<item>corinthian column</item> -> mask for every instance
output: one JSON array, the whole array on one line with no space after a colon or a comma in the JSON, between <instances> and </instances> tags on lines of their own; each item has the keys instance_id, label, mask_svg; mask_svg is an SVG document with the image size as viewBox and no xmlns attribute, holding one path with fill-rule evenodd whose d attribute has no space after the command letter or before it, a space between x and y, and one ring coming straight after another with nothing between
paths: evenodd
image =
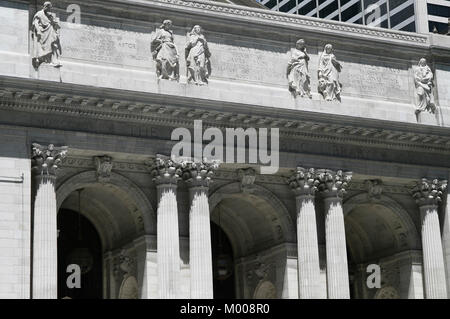
<instances>
[{"instance_id":1,"label":"corinthian column","mask_svg":"<svg viewBox=\"0 0 450 319\"><path fill-rule=\"evenodd\" d=\"M288 181L296 197L297 223L297 238L298 260L298 286L300 299L316 299L321 297L320 290L320 271L317 232L315 205L314 202L315 193L319 182L316 177L316 174L313 168L307 170L298 166L293 176Z\"/></svg>"},{"instance_id":2,"label":"corinthian column","mask_svg":"<svg viewBox=\"0 0 450 319\"><path fill-rule=\"evenodd\" d=\"M320 183L319 188L324 198L325 204L325 225L326 247L327 275L327 290L329 299L350 299L346 244L344 220L342 201L346 186L351 179L352 172L343 172L340 170L336 172L329 170L320 170L318 176Z\"/></svg>"},{"instance_id":3,"label":"corinthian column","mask_svg":"<svg viewBox=\"0 0 450 319\"><path fill-rule=\"evenodd\" d=\"M218 167L218 163L194 162L184 162L183 178L186 182L189 188L190 202L189 228L190 266L191 270L190 285L192 299L213 299L213 280L210 223L210 214L208 198L208 191L213 173Z\"/></svg>"},{"instance_id":4,"label":"corinthian column","mask_svg":"<svg viewBox=\"0 0 450 319\"><path fill-rule=\"evenodd\" d=\"M424 270L426 299L446 299L447 295L445 269L444 259L442 247L440 227L438 213L438 204L441 200L442 192L447 188L447 181L439 181L436 179L431 181L424 178L413 188L412 193L419 207L421 215L421 230Z\"/></svg>"},{"instance_id":5,"label":"corinthian column","mask_svg":"<svg viewBox=\"0 0 450 319\"><path fill-rule=\"evenodd\" d=\"M32 155L32 172L34 176L34 192L33 227L32 294L32 299L57 299L57 206L55 189L56 171L61 160L66 155L67 147L56 147L52 144L45 147L33 142Z\"/></svg>"},{"instance_id":6,"label":"corinthian column","mask_svg":"<svg viewBox=\"0 0 450 319\"><path fill-rule=\"evenodd\" d=\"M178 291L180 288L180 263L179 240L178 212L177 205L177 183L180 178L181 172L180 165L165 157L158 155L153 165L152 174L157 190L158 203L157 214L157 260L159 297L162 299L173 299L178 298Z\"/></svg>"}]
</instances>

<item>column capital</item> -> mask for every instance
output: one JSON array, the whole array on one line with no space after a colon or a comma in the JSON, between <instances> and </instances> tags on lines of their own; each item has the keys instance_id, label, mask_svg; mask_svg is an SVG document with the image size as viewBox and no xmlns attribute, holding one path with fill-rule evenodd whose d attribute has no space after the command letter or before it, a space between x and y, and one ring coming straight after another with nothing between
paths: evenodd
<instances>
[{"instance_id":1,"label":"column capital","mask_svg":"<svg viewBox=\"0 0 450 319\"><path fill-rule=\"evenodd\" d=\"M317 174L314 168L307 169L302 167L297 167L293 174L287 181L287 182L296 196L309 195L314 196L316 191L318 190L319 181L317 177Z\"/></svg>"},{"instance_id":2,"label":"column capital","mask_svg":"<svg viewBox=\"0 0 450 319\"><path fill-rule=\"evenodd\" d=\"M176 186L178 181L181 177L182 172L181 168L181 164L179 162L174 160L169 157L163 155L157 154L156 158L146 163L150 168L153 179L157 186L164 185L172 185Z\"/></svg>"},{"instance_id":3,"label":"column capital","mask_svg":"<svg viewBox=\"0 0 450 319\"><path fill-rule=\"evenodd\" d=\"M352 177L352 172L344 172L341 170L334 171L326 169L317 170L317 177L320 183L318 187L322 194L326 198L331 198L342 199L346 192L346 188Z\"/></svg>"},{"instance_id":4,"label":"column capital","mask_svg":"<svg viewBox=\"0 0 450 319\"><path fill-rule=\"evenodd\" d=\"M48 146L41 145L37 143L32 143L32 172L37 176L56 177L56 172L62 159L66 156L68 148L67 146L63 146L57 147L50 143Z\"/></svg>"},{"instance_id":5,"label":"column capital","mask_svg":"<svg viewBox=\"0 0 450 319\"><path fill-rule=\"evenodd\" d=\"M430 180L426 178L422 178L418 183L417 181L415 186L411 189L412 196L415 200L419 207L431 205L432 206L437 206L442 200L442 193L446 190L447 184L447 180L440 180L436 179Z\"/></svg>"},{"instance_id":6,"label":"column capital","mask_svg":"<svg viewBox=\"0 0 450 319\"><path fill-rule=\"evenodd\" d=\"M201 161L195 160L185 160L181 162L183 180L187 183L188 187L203 187L208 188L212 181L212 177L214 173L219 167L219 161L208 161L205 159Z\"/></svg>"}]
</instances>

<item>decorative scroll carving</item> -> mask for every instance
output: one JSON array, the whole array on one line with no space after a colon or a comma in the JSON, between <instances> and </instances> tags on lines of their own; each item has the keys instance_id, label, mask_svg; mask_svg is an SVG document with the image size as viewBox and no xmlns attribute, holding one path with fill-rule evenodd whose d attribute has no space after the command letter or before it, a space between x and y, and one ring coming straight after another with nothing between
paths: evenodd
<instances>
[{"instance_id":1,"label":"decorative scroll carving","mask_svg":"<svg viewBox=\"0 0 450 319\"><path fill-rule=\"evenodd\" d=\"M32 171L37 175L56 176L56 171L62 159L66 156L68 148L67 146L56 147L52 144L45 146L36 143L32 143Z\"/></svg>"},{"instance_id":2,"label":"decorative scroll carving","mask_svg":"<svg viewBox=\"0 0 450 319\"><path fill-rule=\"evenodd\" d=\"M256 179L256 171L252 168L248 168L244 169L239 169L238 172L238 177L240 178L241 182L241 191L244 192L248 191L252 189L255 181Z\"/></svg>"},{"instance_id":3,"label":"decorative scroll carving","mask_svg":"<svg viewBox=\"0 0 450 319\"><path fill-rule=\"evenodd\" d=\"M426 59L422 58L419 62L414 74L414 80L416 89L416 93L418 98L418 105L415 113L418 114L423 111L427 111L434 114L436 109L434 102L433 87L434 87L433 78L433 73L427 63Z\"/></svg>"},{"instance_id":4,"label":"decorative scroll carving","mask_svg":"<svg viewBox=\"0 0 450 319\"><path fill-rule=\"evenodd\" d=\"M319 59L318 74L318 90L326 101L340 100L340 96L342 85L339 81L339 73L341 72L342 66L337 60L333 52L332 44L326 44L324 49Z\"/></svg>"},{"instance_id":5,"label":"decorative scroll carving","mask_svg":"<svg viewBox=\"0 0 450 319\"><path fill-rule=\"evenodd\" d=\"M209 187L209 185L212 181L212 177L214 173L219 167L219 162L217 161L208 162L205 160L201 162L189 161L185 161L181 162L182 172L182 177L190 187L194 187L198 186L205 187Z\"/></svg>"},{"instance_id":6,"label":"decorative scroll carving","mask_svg":"<svg viewBox=\"0 0 450 319\"><path fill-rule=\"evenodd\" d=\"M380 199L383 190L382 181L378 179L373 179L375 180L365 180L364 183L366 189L368 194L367 195L369 200L378 199Z\"/></svg>"},{"instance_id":7,"label":"decorative scroll carving","mask_svg":"<svg viewBox=\"0 0 450 319\"><path fill-rule=\"evenodd\" d=\"M48 1L44 3L43 8L34 15L31 28L33 45L32 60L33 66L37 69L41 63L48 63L56 67L61 67L62 65L59 59L61 52L61 47L59 37L59 31L60 27L59 20L54 13L51 12L52 6L51 2Z\"/></svg>"},{"instance_id":8,"label":"decorative scroll carving","mask_svg":"<svg viewBox=\"0 0 450 319\"><path fill-rule=\"evenodd\" d=\"M447 180L443 180L439 181L438 179L429 180L425 178L422 178L421 182L417 182L415 186L412 190L412 195L416 202L419 206L430 205L438 205L438 203L442 201L442 193L446 190L447 184Z\"/></svg>"},{"instance_id":9,"label":"decorative scroll carving","mask_svg":"<svg viewBox=\"0 0 450 319\"><path fill-rule=\"evenodd\" d=\"M195 25L190 33L188 33L188 42L185 48L185 53L187 69L187 79L188 83L193 83L199 85L205 85L208 83L208 79L211 73L211 65L210 60L211 54L209 49L208 44L203 34L203 30L199 25Z\"/></svg>"},{"instance_id":10,"label":"decorative scroll carving","mask_svg":"<svg viewBox=\"0 0 450 319\"><path fill-rule=\"evenodd\" d=\"M179 81L179 56L177 48L174 43L173 31L171 30L172 24L172 20L164 20L162 24L157 31L155 37L151 43L151 49L153 58L156 62L156 72L159 79L166 79L175 81Z\"/></svg>"},{"instance_id":11,"label":"decorative scroll carving","mask_svg":"<svg viewBox=\"0 0 450 319\"><path fill-rule=\"evenodd\" d=\"M108 156L100 156L98 157L94 157L94 161L96 169L96 174L97 180L101 183L105 183L109 181L111 176L111 173L113 165L112 158Z\"/></svg>"},{"instance_id":12,"label":"decorative scroll carving","mask_svg":"<svg viewBox=\"0 0 450 319\"><path fill-rule=\"evenodd\" d=\"M346 193L346 189L352 177L352 172L344 172L341 170L335 171L324 169L322 170L318 170L318 178L320 182L319 189L325 197L336 197L342 199L345 193Z\"/></svg>"},{"instance_id":13,"label":"decorative scroll carving","mask_svg":"<svg viewBox=\"0 0 450 319\"><path fill-rule=\"evenodd\" d=\"M287 69L287 75L289 86L289 91L295 96L307 97L312 98L310 84L310 76L308 67L308 63L310 58L306 51L305 41L303 39L299 39L296 43L296 48L292 51L291 58L288 64Z\"/></svg>"},{"instance_id":14,"label":"decorative scroll carving","mask_svg":"<svg viewBox=\"0 0 450 319\"><path fill-rule=\"evenodd\" d=\"M182 170L181 163L175 161L168 157L163 155L157 154L156 158L152 161L150 161L146 164L151 168L152 177L153 175L153 180L157 185L168 184L177 184L178 180L182 177Z\"/></svg>"},{"instance_id":15,"label":"decorative scroll carving","mask_svg":"<svg viewBox=\"0 0 450 319\"><path fill-rule=\"evenodd\" d=\"M318 189L319 181L317 178L317 174L313 168L307 169L301 167L297 167L295 173L289 178L287 182L292 189L296 196L303 195L314 195Z\"/></svg>"}]
</instances>

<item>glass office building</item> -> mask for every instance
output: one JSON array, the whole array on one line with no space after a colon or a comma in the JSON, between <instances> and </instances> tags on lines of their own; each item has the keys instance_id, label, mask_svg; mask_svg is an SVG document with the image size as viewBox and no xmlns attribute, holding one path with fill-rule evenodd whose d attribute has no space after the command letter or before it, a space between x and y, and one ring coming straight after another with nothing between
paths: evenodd
<instances>
[{"instance_id":1,"label":"glass office building","mask_svg":"<svg viewBox=\"0 0 450 319\"><path fill-rule=\"evenodd\" d=\"M289 13L345 22L354 23L413 32L432 32L447 33L448 23L448 19L450 16L450 0L256 0L260 3L272 10Z\"/></svg>"}]
</instances>

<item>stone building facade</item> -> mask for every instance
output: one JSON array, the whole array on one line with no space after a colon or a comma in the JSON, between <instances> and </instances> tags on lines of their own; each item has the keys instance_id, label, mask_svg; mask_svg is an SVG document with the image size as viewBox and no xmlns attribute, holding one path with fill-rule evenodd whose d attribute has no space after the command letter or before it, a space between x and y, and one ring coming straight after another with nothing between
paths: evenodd
<instances>
[{"instance_id":1,"label":"stone building facade","mask_svg":"<svg viewBox=\"0 0 450 319\"><path fill-rule=\"evenodd\" d=\"M41 1L0 0L0 298L447 298L450 288L450 230L448 188L450 161L450 37L434 34L418 34L315 19L261 9L209 1L165 0L102 0L54 1L48 27ZM204 128L279 128L279 169L276 174L260 174L261 163L222 163L217 167L207 162L176 162L168 158L176 141L170 140L174 128L194 129L194 120L201 120ZM188 80L186 43L196 37L193 26L200 25L210 52L210 69L201 86ZM157 75L158 54L153 54L151 44L165 20L171 20L169 40L160 44L178 48L179 79L171 81ZM318 66L326 44L332 44L334 61L339 61L339 81L325 82L340 88L339 99L326 100L319 90ZM308 56L296 75L304 85L306 73L312 97L290 93L286 71L300 37L304 41ZM68 264L80 265L82 288L68 288ZM381 266L380 288L367 286L368 265ZM46 33L55 38L44 48Z\"/></svg>"}]
</instances>

